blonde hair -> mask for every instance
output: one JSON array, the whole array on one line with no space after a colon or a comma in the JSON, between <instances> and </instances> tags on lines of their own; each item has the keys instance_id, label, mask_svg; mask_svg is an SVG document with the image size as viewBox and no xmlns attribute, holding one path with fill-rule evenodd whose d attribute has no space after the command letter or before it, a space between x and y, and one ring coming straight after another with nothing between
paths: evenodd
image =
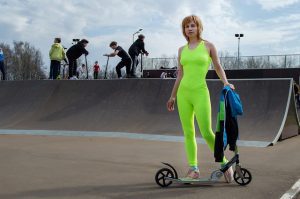
<instances>
[{"instance_id":1,"label":"blonde hair","mask_svg":"<svg viewBox=\"0 0 300 199\"><path fill-rule=\"evenodd\" d=\"M186 17L185 17L182 22L182 32L187 41L189 42L189 38L185 33L185 26L191 22L194 22L196 24L198 32L197 30L197 39L199 40L203 40L201 36L203 30L203 26L201 21L199 17L195 15L191 15Z\"/></svg>"}]
</instances>

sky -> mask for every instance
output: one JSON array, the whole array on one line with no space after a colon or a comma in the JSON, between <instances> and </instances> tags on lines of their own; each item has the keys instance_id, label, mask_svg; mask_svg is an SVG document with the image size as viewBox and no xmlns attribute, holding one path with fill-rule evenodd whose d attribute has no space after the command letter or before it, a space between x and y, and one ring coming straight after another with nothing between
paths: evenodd
<instances>
[{"instance_id":1,"label":"sky","mask_svg":"<svg viewBox=\"0 0 300 199\"><path fill-rule=\"evenodd\" d=\"M148 57L172 57L177 54L178 48L186 43L181 31L181 22L184 17L193 14L200 17L204 27L203 38L213 43L219 52L225 52L236 56L238 43L235 33L243 33L244 37L240 41L240 53L245 56L258 55L300 54L300 0L207 0L131 0L42 0L0 0L0 41L11 45L13 41L28 41L42 52L45 67L50 65L48 53L55 37L62 37L62 44L66 47L71 47L73 38L86 38L90 43L86 49L90 52L87 60L91 63L98 60L102 66L106 64L106 58L101 55L112 51L109 47L110 41L115 41L127 51L132 42L133 35L138 29L143 28L141 33L145 35L146 50L150 53ZM112 65L121 59L113 58Z\"/></svg>"}]
</instances>

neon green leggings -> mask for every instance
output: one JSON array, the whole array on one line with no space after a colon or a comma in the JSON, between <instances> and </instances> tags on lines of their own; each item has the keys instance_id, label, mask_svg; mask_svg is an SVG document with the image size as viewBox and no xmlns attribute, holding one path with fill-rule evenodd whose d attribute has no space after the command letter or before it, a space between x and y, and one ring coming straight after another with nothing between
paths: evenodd
<instances>
[{"instance_id":1,"label":"neon green leggings","mask_svg":"<svg viewBox=\"0 0 300 199\"><path fill-rule=\"evenodd\" d=\"M181 86L178 90L177 97L177 104L180 118L182 126L184 132L185 142L185 147L187 155L189 166L198 166L197 155L197 144L195 134L194 117L195 115L202 136L208 145L209 149L213 152L214 150L215 136L212 130L211 125L211 105L209 92L207 86L195 89L185 88ZM221 165L227 162L225 156Z\"/></svg>"}]
</instances>

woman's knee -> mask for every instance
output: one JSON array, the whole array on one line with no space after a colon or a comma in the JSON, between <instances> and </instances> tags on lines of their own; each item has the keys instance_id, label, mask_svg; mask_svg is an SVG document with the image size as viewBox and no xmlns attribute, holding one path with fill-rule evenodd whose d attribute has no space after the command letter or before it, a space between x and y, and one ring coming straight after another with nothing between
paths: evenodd
<instances>
[{"instance_id":1,"label":"woman's knee","mask_svg":"<svg viewBox=\"0 0 300 199\"><path fill-rule=\"evenodd\" d=\"M214 139L215 137L215 136L212 130L210 129L205 130L207 131L203 131L201 132L202 134L203 139L208 140Z\"/></svg>"},{"instance_id":2,"label":"woman's knee","mask_svg":"<svg viewBox=\"0 0 300 199\"><path fill-rule=\"evenodd\" d=\"M196 139L195 136L195 132L191 131L186 132L188 131L184 131L184 134L185 140L190 141L192 141Z\"/></svg>"}]
</instances>

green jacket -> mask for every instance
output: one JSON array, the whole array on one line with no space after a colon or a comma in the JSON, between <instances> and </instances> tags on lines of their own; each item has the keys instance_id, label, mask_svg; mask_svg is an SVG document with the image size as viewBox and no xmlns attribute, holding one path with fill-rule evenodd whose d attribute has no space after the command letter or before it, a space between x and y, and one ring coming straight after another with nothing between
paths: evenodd
<instances>
[{"instance_id":1,"label":"green jacket","mask_svg":"<svg viewBox=\"0 0 300 199\"><path fill-rule=\"evenodd\" d=\"M51 48L49 52L50 60L62 61L63 60L66 58L65 54L64 49L60 43L54 43Z\"/></svg>"}]
</instances>

